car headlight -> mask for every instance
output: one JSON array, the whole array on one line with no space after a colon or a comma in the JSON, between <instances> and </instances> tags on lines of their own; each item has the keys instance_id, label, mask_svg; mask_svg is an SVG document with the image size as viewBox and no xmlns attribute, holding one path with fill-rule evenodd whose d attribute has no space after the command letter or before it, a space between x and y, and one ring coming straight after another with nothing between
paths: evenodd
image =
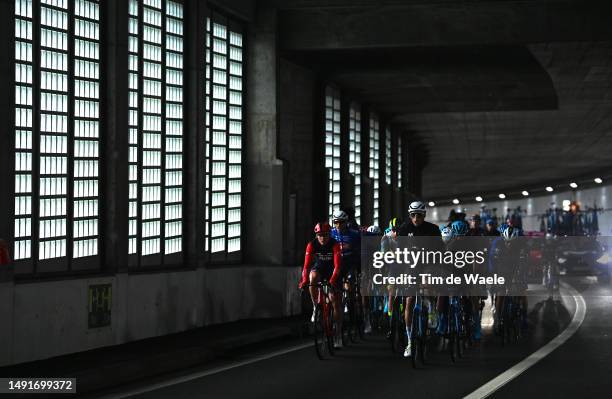
<instances>
[{"instance_id":1,"label":"car headlight","mask_svg":"<svg viewBox=\"0 0 612 399\"><path fill-rule=\"evenodd\" d=\"M562 257L558 258L558 262L559 264L563 264L567 261L566 260L565 258L560 258Z\"/></svg>"}]
</instances>

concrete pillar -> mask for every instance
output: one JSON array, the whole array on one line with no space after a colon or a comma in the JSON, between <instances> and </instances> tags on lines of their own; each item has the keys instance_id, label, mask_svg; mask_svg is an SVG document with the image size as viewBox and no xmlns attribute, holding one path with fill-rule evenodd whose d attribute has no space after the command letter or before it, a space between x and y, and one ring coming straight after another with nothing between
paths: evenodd
<instances>
[{"instance_id":1,"label":"concrete pillar","mask_svg":"<svg viewBox=\"0 0 612 399\"><path fill-rule=\"evenodd\" d=\"M106 26L105 49L105 78L106 90L104 94L105 112L103 117L101 131L102 135L104 167L105 175L101 211L104 231L101 235L104 250L103 269L110 271L126 272L128 265L128 208L129 204L128 159L128 72L128 2L120 0L108 0L101 9L106 13L104 21Z\"/></svg>"},{"instance_id":2,"label":"concrete pillar","mask_svg":"<svg viewBox=\"0 0 612 399\"><path fill-rule=\"evenodd\" d=\"M246 61L246 80L247 96L246 119L247 127L245 157L246 161L245 198L243 205L246 227L244 236L245 254L244 262L253 263L282 264L283 246L279 244L279 230L284 224L284 185L283 162L277 158L278 133L277 128L277 69L278 61L276 49L277 23L277 11L272 7L268 7L263 4L256 11L255 20L249 25L248 40L248 57Z\"/></svg>"},{"instance_id":3,"label":"concrete pillar","mask_svg":"<svg viewBox=\"0 0 612 399\"><path fill-rule=\"evenodd\" d=\"M14 191L15 127L14 115L15 91L14 86L15 78L14 39L15 35L14 24L14 1L0 2L0 29L3 39L0 45L0 49L2 56L0 62L0 92L4 94L0 96L0 119L2 123L0 129L0 210L0 239L4 240L9 248L11 258L13 258L14 212ZM12 281L13 275L13 265L0 265L0 284L4 281Z\"/></svg>"},{"instance_id":4,"label":"concrete pillar","mask_svg":"<svg viewBox=\"0 0 612 399\"><path fill-rule=\"evenodd\" d=\"M0 232L0 238L5 240L9 248L11 259L14 257L13 250L14 220L14 142L15 138L14 127L14 109L15 95L14 84L15 80L14 39L15 35L14 24L14 1L1 1L0 6L0 31L3 38L0 42L0 52L2 56L0 60L0 92L4 94L0 96L0 118L3 122L0 126ZM12 359L13 323L13 292L14 288L13 275L13 265L0 265L0 364L10 364Z\"/></svg>"},{"instance_id":5,"label":"concrete pillar","mask_svg":"<svg viewBox=\"0 0 612 399\"><path fill-rule=\"evenodd\" d=\"M373 180L369 177L370 170L369 166L370 154L370 147L369 143L370 137L369 121L370 115L370 110L368 105L362 106L361 123L361 168L362 174L361 201L362 205L361 214L361 225L371 225L373 220Z\"/></svg>"},{"instance_id":6,"label":"concrete pillar","mask_svg":"<svg viewBox=\"0 0 612 399\"><path fill-rule=\"evenodd\" d=\"M350 102L346 95L341 92L341 121L340 125L341 139L341 170L341 207L354 207L354 177L349 172L349 155L350 151L349 147L350 141L350 135L349 131L350 125Z\"/></svg>"},{"instance_id":7,"label":"concrete pillar","mask_svg":"<svg viewBox=\"0 0 612 399\"><path fill-rule=\"evenodd\" d=\"M198 157L198 154L204 154L204 125L205 105L203 99L205 75L204 55L205 57L205 19L203 15L203 4L198 1L185 2L185 39L190 41L185 43L185 63L184 108L185 122L184 147L184 214L183 243L184 263L191 267L196 267L199 259L198 255L204 252L204 205L205 173L197 173L204 170L203 156Z\"/></svg>"},{"instance_id":8,"label":"concrete pillar","mask_svg":"<svg viewBox=\"0 0 612 399\"><path fill-rule=\"evenodd\" d=\"M321 80L316 80L315 85L315 90L313 96L313 127L314 127L312 136L313 156L312 184L313 196L312 206L314 221L326 220L329 218L328 203L329 194L328 185L328 171L325 164L325 84Z\"/></svg>"}]
</instances>

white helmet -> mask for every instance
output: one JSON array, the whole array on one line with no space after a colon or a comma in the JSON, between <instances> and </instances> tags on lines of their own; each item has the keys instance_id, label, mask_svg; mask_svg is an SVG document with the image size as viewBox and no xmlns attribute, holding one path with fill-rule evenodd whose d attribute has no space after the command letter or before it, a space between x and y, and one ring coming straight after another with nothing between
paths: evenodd
<instances>
[{"instance_id":1,"label":"white helmet","mask_svg":"<svg viewBox=\"0 0 612 399\"><path fill-rule=\"evenodd\" d=\"M342 221L346 222L349 219L347 213L341 210L337 210L339 211L334 212L333 217L333 221L339 220Z\"/></svg>"},{"instance_id":2,"label":"white helmet","mask_svg":"<svg viewBox=\"0 0 612 399\"><path fill-rule=\"evenodd\" d=\"M425 214L426 212L426 208L424 203L420 201L413 201L409 206L408 212L409 214L414 213L418 213Z\"/></svg>"},{"instance_id":3,"label":"white helmet","mask_svg":"<svg viewBox=\"0 0 612 399\"><path fill-rule=\"evenodd\" d=\"M453 238L454 234L453 230L449 227L448 226L446 227L441 228L441 232L442 240L446 243L447 243Z\"/></svg>"},{"instance_id":4,"label":"white helmet","mask_svg":"<svg viewBox=\"0 0 612 399\"><path fill-rule=\"evenodd\" d=\"M367 228L367 232L370 233L380 235L381 233L381 229L378 227L380 226L372 225Z\"/></svg>"},{"instance_id":5,"label":"white helmet","mask_svg":"<svg viewBox=\"0 0 612 399\"><path fill-rule=\"evenodd\" d=\"M503 225L501 228L501 234L502 238L506 241L511 241L519 237L520 233L520 229L519 228L515 228L507 225Z\"/></svg>"}]
</instances>

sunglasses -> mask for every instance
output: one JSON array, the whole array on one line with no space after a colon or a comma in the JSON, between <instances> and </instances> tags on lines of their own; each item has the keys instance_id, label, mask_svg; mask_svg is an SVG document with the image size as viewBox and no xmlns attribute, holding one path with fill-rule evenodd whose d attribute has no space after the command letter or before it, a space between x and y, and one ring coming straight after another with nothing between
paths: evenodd
<instances>
[{"instance_id":1,"label":"sunglasses","mask_svg":"<svg viewBox=\"0 0 612 399\"><path fill-rule=\"evenodd\" d=\"M327 233L319 233L315 235L318 237L329 237L329 234Z\"/></svg>"},{"instance_id":2,"label":"sunglasses","mask_svg":"<svg viewBox=\"0 0 612 399\"><path fill-rule=\"evenodd\" d=\"M424 215L420 213L413 213L409 214L410 219L411 218L415 218L420 217L424 218Z\"/></svg>"}]
</instances>

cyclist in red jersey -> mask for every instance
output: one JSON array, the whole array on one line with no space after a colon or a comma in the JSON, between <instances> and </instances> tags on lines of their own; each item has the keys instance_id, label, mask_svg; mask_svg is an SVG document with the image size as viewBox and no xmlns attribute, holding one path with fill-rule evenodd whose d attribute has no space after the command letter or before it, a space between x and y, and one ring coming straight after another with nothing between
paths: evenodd
<instances>
[{"instance_id":1,"label":"cyclist in red jersey","mask_svg":"<svg viewBox=\"0 0 612 399\"><path fill-rule=\"evenodd\" d=\"M307 244L304 263L301 280L299 284L300 290L310 284L309 290L313 304L313 314L311 320L314 323L316 312L316 303L318 295L318 288L314 285L324 280L328 280L333 287L339 288L341 281L342 262L340 244L330 237L331 228L328 222L321 222L316 225L314 231L317 237ZM337 326L334 346L338 348L342 347L341 330L342 319L341 306L341 294L332 292L330 296L333 303L334 315Z\"/></svg>"}]
</instances>

